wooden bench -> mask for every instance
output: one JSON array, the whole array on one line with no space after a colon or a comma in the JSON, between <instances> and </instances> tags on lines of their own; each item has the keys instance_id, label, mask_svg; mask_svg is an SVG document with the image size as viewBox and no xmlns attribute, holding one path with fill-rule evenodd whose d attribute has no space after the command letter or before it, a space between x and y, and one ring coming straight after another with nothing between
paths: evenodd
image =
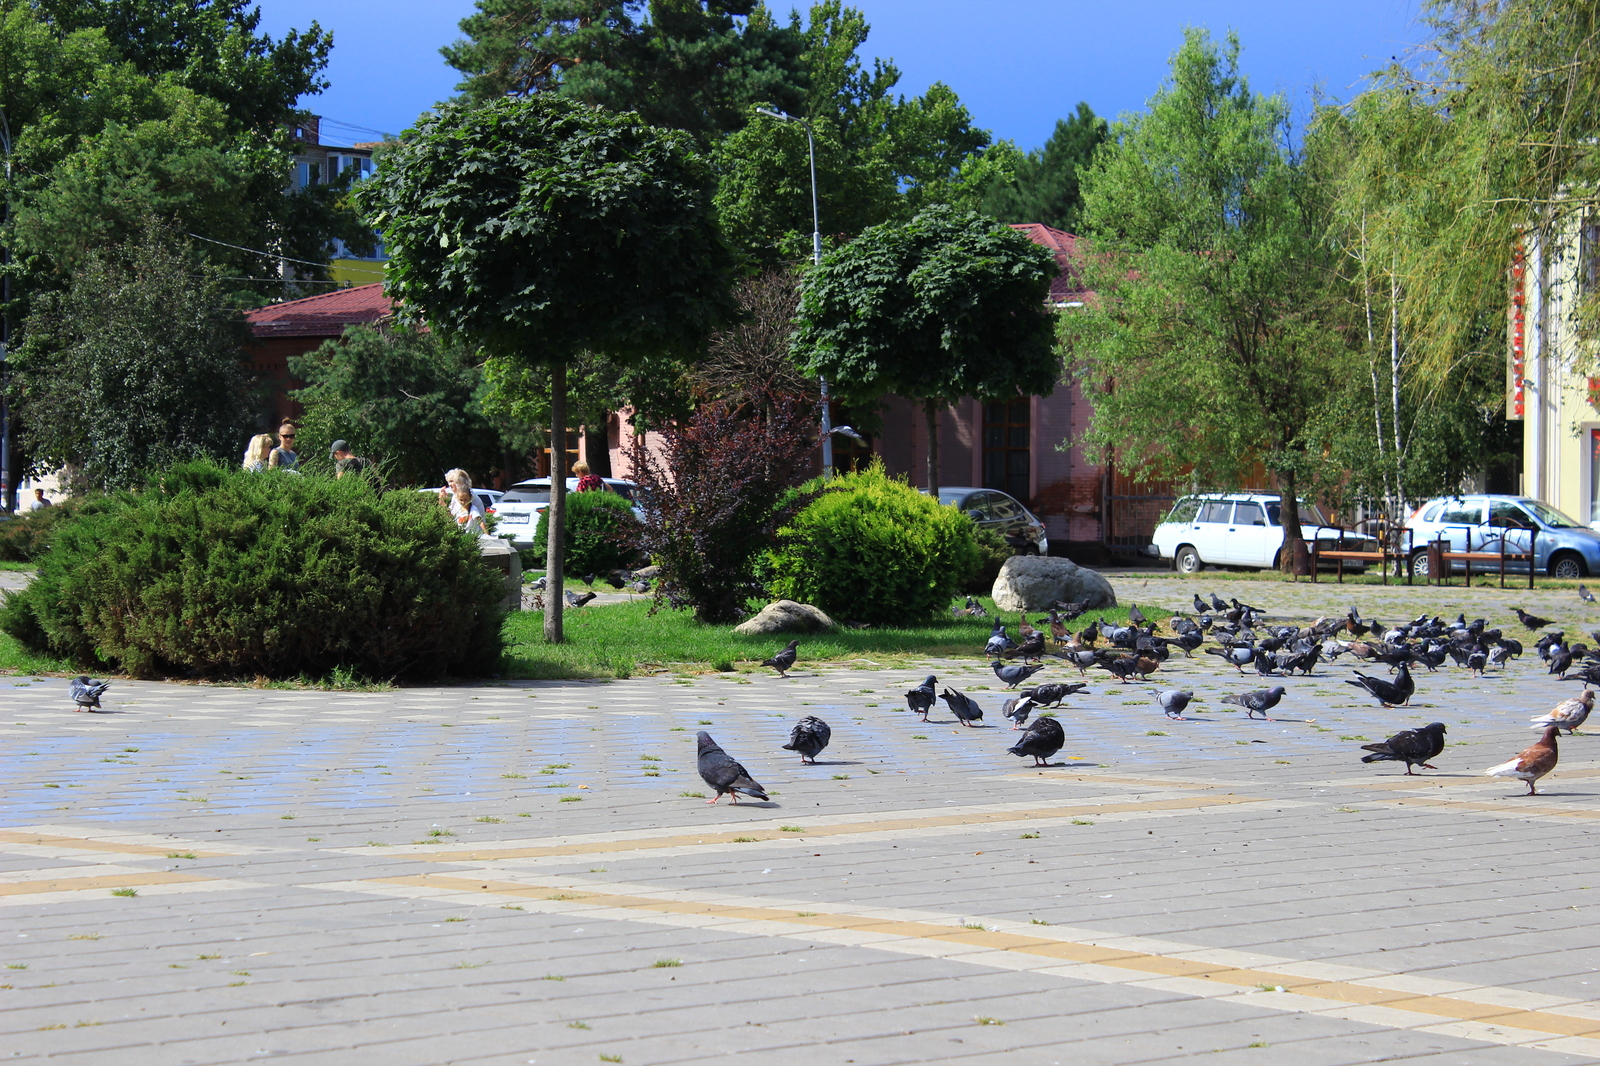
<instances>
[{"instance_id":1,"label":"wooden bench","mask_svg":"<svg viewBox=\"0 0 1600 1066\"><path fill-rule=\"evenodd\" d=\"M1472 550L1470 530L1467 536L1466 551L1453 551L1448 549L1448 541L1433 541L1427 547L1430 563L1429 582L1449 587L1454 562L1464 562L1464 584L1470 587L1473 563L1478 562L1496 565L1501 588L1505 588L1506 562L1523 562L1527 564L1527 588L1534 588L1537 529L1528 530L1530 543L1527 551L1507 551L1504 532L1499 536L1500 546L1499 551ZM1435 560L1440 564L1435 569Z\"/></svg>"},{"instance_id":2,"label":"wooden bench","mask_svg":"<svg viewBox=\"0 0 1600 1066\"><path fill-rule=\"evenodd\" d=\"M1313 540L1310 544L1311 578L1315 584L1322 559L1336 562L1336 574L1338 583L1342 584L1344 561L1382 564L1382 579L1386 586L1388 579L1390 562L1394 563L1396 576L1404 574L1408 586L1412 583L1409 562L1409 551L1385 548L1382 544L1375 550L1336 549L1332 550L1318 550L1318 541ZM1342 541L1346 532L1341 528L1336 527Z\"/></svg>"}]
</instances>

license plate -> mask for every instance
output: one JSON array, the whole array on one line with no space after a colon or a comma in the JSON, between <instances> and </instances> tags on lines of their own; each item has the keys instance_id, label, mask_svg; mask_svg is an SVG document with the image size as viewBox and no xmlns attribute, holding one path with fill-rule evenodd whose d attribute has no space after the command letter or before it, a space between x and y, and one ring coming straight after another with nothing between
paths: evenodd
<instances>
[{"instance_id":1,"label":"license plate","mask_svg":"<svg viewBox=\"0 0 1600 1066\"><path fill-rule=\"evenodd\" d=\"M501 514L497 516L501 524L526 524L530 521L530 516L523 514Z\"/></svg>"}]
</instances>

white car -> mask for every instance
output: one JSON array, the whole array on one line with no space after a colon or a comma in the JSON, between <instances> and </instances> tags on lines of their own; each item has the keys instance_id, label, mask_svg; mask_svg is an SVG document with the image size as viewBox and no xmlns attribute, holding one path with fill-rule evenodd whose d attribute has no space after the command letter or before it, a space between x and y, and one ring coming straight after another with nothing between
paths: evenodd
<instances>
[{"instance_id":1,"label":"white car","mask_svg":"<svg viewBox=\"0 0 1600 1066\"><path fill-rule=\"evenodd\" d=\"M509 535L512 543L519 551L535 547L534 536L537 529L539 515L549 506L550 480L547 476L518 483L504 493L494 509L496 520L495 536L505 537ZM639 490L635 482L604 477L603 482L607 490L616 493L629 501L637 518L643 521L643 512L639 504ZM578 481L577 477L568 477L565 482L568 493L575 491Z\"/></svg>"},{"instance_id":2,"label":"white car","mask_svg":"<svg viewBox=\"0 0 1600 1066\"><path fill-rule=\"evenodd\" d=\"M1284 534L1280 522L1281 496L1274 494L1238 492L1188 495L1179 498L1165 519L1156 527L1152 543L1144 552L1169 561L1181 573L1197 573L1207 565L1233 566L1265 569L1277 567ZM1301 501L1299 506L1303 537L1325 550L1376 550L1376 540L1333 528L1315 505Z\"/></svg>"}]
</instances>

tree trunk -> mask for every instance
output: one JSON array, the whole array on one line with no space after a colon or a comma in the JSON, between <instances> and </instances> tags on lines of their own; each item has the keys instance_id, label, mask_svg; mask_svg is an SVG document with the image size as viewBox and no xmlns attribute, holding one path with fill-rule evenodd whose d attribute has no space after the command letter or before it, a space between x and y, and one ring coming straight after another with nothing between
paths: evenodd
<instances>
[{"instance_id":1,"label":"tree trunk","mask_svg":"<svg viewBox=\"0 0 1600 1066\"><path fill-rule=\"evenodd\" d=\"M550 501L548 507L544 636L548 643L563 643L564 579L563 533L566 489L565 432L567 389L567 367L559 362L552 368L551 393Z\"/></svg>"},{"instance_id":2,"label":"tree trunk","mask_svg":"<svg viewBox=\"0 0 1600 1066\"><path fill-rule=\"evenodd\" d=\"M1300 517L1294 472L1290 469L1277 476L1280 493L1280 522L1283 529L1283 539L1279 560L1279 570L1284 573L1293 573L1296 545L1304 540Z\"/></svg>"},{"instance_id":3,"label":"tree trunk","mask_svg":"<svg viewBox=\"0 0 1600 1066\"><path fill-rule=\"evenodd\" d=\"M1394 515L1398 516L1404 505L1404 472L1405 452L1402 440L1400 413L1401 368L1403 356L1399 342L1398 313L1399 285L1397 277L1392 277L1391 290L1391 342L1390 347L1391 391L1391 412L1393 423L1393 440L1395 456L1395 492Z\"/></svg>"},{"instance_id":4,"label":"tree trunk","mask_svg":"<svg viewBox=\"0 0 1600 1066\"><path fill-rule=\"evenodd\" d=\"M609 436L608 432L609 416L604 416L604 420L598 425L585 424L585 451L591 474L603 478L613 477L609 444Z\"/></svg>"},{"instance_id":5,"label":"tree trunk","mask_svg":"<svg viewBox=\"0 0 1600 1066\"><path fill-rule=\"evenodd\" d=\"M939 492L938 459L938 416L940 403L937 399L929 398L924 401L927 432L928 436L927 453L927 489L930 496L937 500Z\"/></svg>"}]
</instances>

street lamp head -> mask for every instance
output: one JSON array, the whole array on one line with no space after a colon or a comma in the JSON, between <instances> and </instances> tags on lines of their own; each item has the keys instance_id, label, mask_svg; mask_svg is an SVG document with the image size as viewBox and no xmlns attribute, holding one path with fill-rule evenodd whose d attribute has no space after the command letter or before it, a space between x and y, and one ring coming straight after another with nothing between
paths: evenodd
<instances>
[{"instance_id":1,"label":"street lamp head","mask_svg":"<svg viewBox=\"0 0 1600 1066\"><path fill-rule=\"evenodd\" d=\"M797 121L794 117L780 111L761 107L755 109L757 113L783 121Z\"/></svg>"}]
</instances>

